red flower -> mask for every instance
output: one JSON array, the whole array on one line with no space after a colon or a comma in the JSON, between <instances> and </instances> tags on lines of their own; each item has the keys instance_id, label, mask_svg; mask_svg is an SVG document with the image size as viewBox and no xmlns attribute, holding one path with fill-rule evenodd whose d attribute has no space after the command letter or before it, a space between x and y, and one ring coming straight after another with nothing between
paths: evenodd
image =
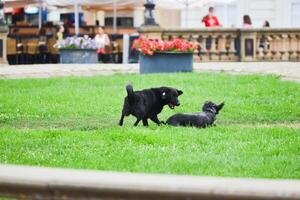
<instances>
[{"instance_id":1,"label":"red flower","mask_svg":"<svg viewBox=\"0 0 300 200\"><path fill-rule=\"evenodd\" d=\"M104 48L99 48L97 51L98 54L105 54L106 52Z\"/></svg>"},{"instance_id":2,"label":"red flower","mask_svg":"<svg viewBox=\"0 0 300 200\"><path fill-rule=\"evenodd\" d=\"M132 46L132 48L137 50L146 55L152 55L156 52L192 52L196 49L196 45L192 42L188 42L181 39L174 39L170 41L165 41L154 39L150 39L141 37L139 38L134 40Z\"/></svg>"}]
</instances>

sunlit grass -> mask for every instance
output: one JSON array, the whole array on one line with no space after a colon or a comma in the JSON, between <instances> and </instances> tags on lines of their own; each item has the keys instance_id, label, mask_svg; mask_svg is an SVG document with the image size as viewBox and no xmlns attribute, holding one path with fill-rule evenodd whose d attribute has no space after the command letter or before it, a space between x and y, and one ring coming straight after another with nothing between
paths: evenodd
<instances>
[{"instance_id":1,"label":"sunlit grass","mask_svg":"<svg viewBox=\"0 0 300 200\"><path fill-rule=\"evenodd\" d=\"M300 178L300 85L292 82L281 82L277 77L252 75L234 76L223 74L209 74L188 73L182 74L147 75L121 75L78 78L62 78L31 80L0 80L0 162L4 163L73 168L100 169L100 170L200 175L254 177L287 178ZM150 122L150 127L132 127L135 118L131 117L125 118L125 126L121 128L117 125L126 93L125 86L129 82L133 84L135 90L165 85L174 87L184 90L184 95L180 96L181 106L171 111L167 106L158 117L162 120L166 120L168 116L177 112L198 112L205 100L211 100L217 102L225 101L225 107L218 116L217 126L207 129L160 127Z\"/></svg>"}]
</instances>

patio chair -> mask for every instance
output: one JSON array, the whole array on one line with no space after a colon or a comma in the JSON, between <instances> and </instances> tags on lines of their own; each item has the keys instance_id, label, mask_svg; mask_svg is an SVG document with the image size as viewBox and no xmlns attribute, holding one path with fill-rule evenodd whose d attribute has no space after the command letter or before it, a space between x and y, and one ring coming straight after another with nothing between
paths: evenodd
<instances>
[{"instance_id":1,"label":"patio chair","mask_svg":"<svg viewBox=\"0 0 300 200\"><path fill-rule=\"evenodd\" d=\"M18 40L16 44L16 64L25 64L26 55L25 54L26 50L24 49L26 49L26 45L20 40Z\"/></svg>"},{"instance_id":2,"label":"patio chair","mask_svg":"<svg viewBox=\"0 0 300 200\"><path fill-rule=\"evenodd\" d=\"M36 49L37 47L37 57L38 63L47 63L48 61L48 56L49 52L48 48L47 43L39 41L38 42Z\"/></svg>"},{"instance_id":3,"label":"patio chair","mask_svg":"<svg viewBox=\"0 0 300 200\"><path fill-rule=\"evenodd\" d=\"M27 53L26 51L27 55L27 62L28 64L32 64L37 63L37 57L36 59L37 49L38 43L38 39L31 39L27 41Z\"/></svg>"},{"instance_id":4,"label":"patio chair","mask_svg":"<svg viewBox=\"0 0 300 200\"><path fill-rule=\"evenodd\" d=\"M59 53L58 49L54 47L54 46L56 42L56 41L55 37L51 37L53 38L49 38L47 41L47 43L49 54L50 59L48 59L52 62L50 63L58 63L59 59Z\"/></svg>"},{"instance_id":5,"label":"patio chair","mask_svg":"<svg viewBox=\"0 0 300 200\"><path fill-rule=\"evenodd\" d=\"M16 50L17 43L16 39L10 38L8 36L7 41L7 59L10 65L11 64L16 64L15 60L16 61L17 48Z\"/></svg>"}]
</instances>

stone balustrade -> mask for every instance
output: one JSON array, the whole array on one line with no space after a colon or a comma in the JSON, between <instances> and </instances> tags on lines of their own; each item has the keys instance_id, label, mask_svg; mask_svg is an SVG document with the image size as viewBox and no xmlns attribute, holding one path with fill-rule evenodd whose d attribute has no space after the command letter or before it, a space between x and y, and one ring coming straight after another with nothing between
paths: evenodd
<instances>
[{"instance_id":1,"label":"stone balustrade","mask_svg":"<svg viewBox=\"0 0 300 200\"><path fill-rule=\"evenodd\" d=\"M265 29L261 30L256 30L256 60L265 61L263 60L282 61L300 61L300 29Z\"/></svg>"},{"instance_id":2,"label":"stone balustrade","mask_svg":"<svg viewBox=\"0 0 300 200\"><path fill-rule=\"evenodd\" d=\"M231 61L229 62L238 61L246 62L261 61L300 61L300 29L275 29L271 28L255 29L219 28L191 29L164 29L157 27L144 27L139 30L139 34L147 35L151 38L157 38L165 40L169 40L173 38L182 38L186 40L192 41L197 44L197 49L194 53L194 58L195 62L222 62Z\"/></svg>"}]
</instances>

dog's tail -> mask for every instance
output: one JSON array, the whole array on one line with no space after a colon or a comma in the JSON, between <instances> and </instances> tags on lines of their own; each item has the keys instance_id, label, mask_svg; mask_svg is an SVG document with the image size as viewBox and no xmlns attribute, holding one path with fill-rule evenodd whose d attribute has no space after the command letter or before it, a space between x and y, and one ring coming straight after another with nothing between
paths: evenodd
<instances>
[{"instance_id":1,"label":"dog's tail","mask_svg":"<svg viewBox=\"0 0 300 200\"><path fill-rule=\"evenodd\" d=\"M129 83L126 87L127 94L128 98L129 104L132 104L134 101L134 95L133 86L130 84Z\"/></svg>"}]
</instances>

